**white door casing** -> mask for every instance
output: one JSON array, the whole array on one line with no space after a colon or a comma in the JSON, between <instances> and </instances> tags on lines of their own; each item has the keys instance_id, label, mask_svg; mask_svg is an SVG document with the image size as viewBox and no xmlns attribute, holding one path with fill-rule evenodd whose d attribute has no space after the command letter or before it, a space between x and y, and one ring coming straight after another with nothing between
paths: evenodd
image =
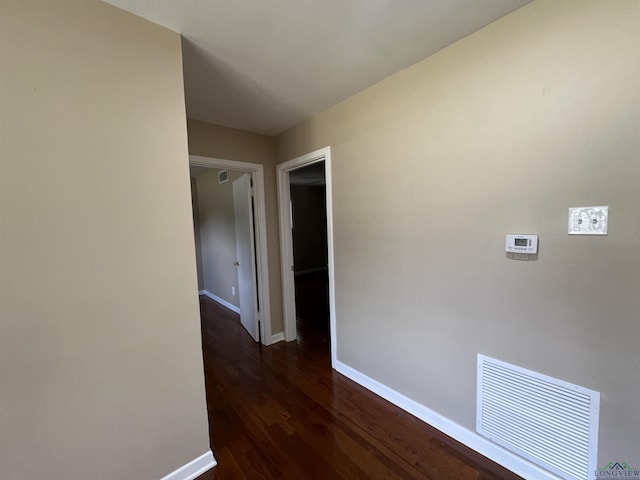
<instances>
[{"instance_id":1,"label":"white door casing","mask_svg":"<svg viewBox=\"0 0 640 480\"><path fill-rule=\"evenodd\" d=\"M238 272L238 292L240 308L240 317L241 323L255 341L259 341L258 317L255 278L255 256L254 243L251 177L249 173L246 173L233 182L233 193L237 257L235 262Z\"/></svg>"},{"instance_id":2,"label":"white door casing","mask_svg":"<svg viewBox=\"0 0 640 480\"><path fill-rule=\"evenodd\" d=\"M264 181L264 168L261 164L190 155L189 160L190 165L203 167L225 169L251 173L253 179L255 226L254 232L256 248L255 252L257 261L257 276L259 280L257 286L257 296L260 306L260 321L261 340L263 345L269 345L278 341L279 333L272 337L271 328L271 319L268 270L266 224L265 192Z\"/></svg>"},{"instance_id":3,"label":"white door casing","mask_svg":"<svg viewBox=\"0 0 640 480\"><path fill-rule=\"evenodd\" d=\"M296 328L295 291L293 264L293 244L289 172L317 162L324 161L325 165L328 261L330 328L331 367L335 368L337 359L336 315L335 310L334 252L333 237L332 176L331 153L329 146L275 166L276 167L280 233L281 266L283 297L283 308L285 341L294 341L297 335Z\"/></svg>"}]
</instances>

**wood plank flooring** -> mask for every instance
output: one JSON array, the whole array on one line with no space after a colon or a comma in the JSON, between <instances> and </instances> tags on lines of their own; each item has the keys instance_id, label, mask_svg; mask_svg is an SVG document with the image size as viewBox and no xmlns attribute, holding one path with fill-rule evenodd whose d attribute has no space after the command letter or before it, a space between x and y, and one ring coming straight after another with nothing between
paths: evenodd
<instances>
[{"instance_id":1,"label":"wood plank flooring","mask_svg":"<svg viewBox=\"0 0 640 480\"><path fill-rule=\"evenodd\" d=\"M197 480L250 479L420 479L443 480L516 480L520 478L432 428L331 369L327 334L313 324L299 325L300 337L297 342L280 343L267 347L254 343L241 326L237 315L206 297L200 297L204 358L211 447L219 464Z\"/></svg>"}]
</instances>

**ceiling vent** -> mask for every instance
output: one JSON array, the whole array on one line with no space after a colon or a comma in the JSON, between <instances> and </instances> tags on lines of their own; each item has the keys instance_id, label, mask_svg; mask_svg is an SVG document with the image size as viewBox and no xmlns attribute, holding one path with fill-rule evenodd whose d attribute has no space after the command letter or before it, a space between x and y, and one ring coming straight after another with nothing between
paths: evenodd
<instances>
[{"instance_id":1,"label":"ceiling vent","mask_svg":"<svg viewBox=\"0 0 640 480\"><path fill-rule=\"evenodd\" d=\"M228 170L222 170L218 172L218 179L220 185L229 181L229 174Z\"/></svg>"}]
</instances>

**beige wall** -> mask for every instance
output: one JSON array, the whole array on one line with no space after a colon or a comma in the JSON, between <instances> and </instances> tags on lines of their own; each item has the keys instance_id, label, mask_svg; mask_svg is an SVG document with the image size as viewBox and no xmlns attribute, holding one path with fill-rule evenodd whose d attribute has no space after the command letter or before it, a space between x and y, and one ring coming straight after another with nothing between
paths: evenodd
<instances>
[{"instance_id":1,"label":"beige wall","mask_svg":"<svg viewBox=\"0 0 640 480\"><path fill-rule=\"evenodd\" d=\"M211 124L191 119L187 120L189 148L189 153L193 155L222 159L256 163L264 165L267 241L267 249L269 272L269 281L271 313L271 331L273 335L283 331L282 296L280 268L279 242L275 171L275 138L221 126Z\"/></svg>"},{"instance_id":2,"label":"beige wall","mask_svg":"<svg viewBox=\"0 0 640 480\"><path fill-rule=\"evenodd\" d=\"M209 450L190 201L180 44L179 35L98 1L60 1L0 0L0 56L2 63L0 110L0 476L3 480L74 479L158 479Z\"/></svg>"},{"instance_id":3,"label":"beige wall","mask_svg":"<svg viewBox=\"0 0 640 480\"><path fill-rule=\"evenodd\" d=\"M233 181L241 176L241 172L229 172L229 181L220 185L218 181L218 169L211 169L210 171L197 177L200 232L200 241L202 248L203 288L204 289L239 308L238 281L238 271L234 263L237 259L235 228L235 218L233 192ZM236 294L232 296L232 287L234 286Z\"/></svg>"},{"instance_id":4,"label":"beige wall","mask_svg":"<svg viewBox=\"0 0 640 480\"><path fill-rule=\"evenodd\" d=\"M324 146L332 146L338 359L468 428L475 429L475 361L478 352L602 392L599 464L618 459L640 464L640 358L637 351L640 340L640 217L636 211L640 201L640 1L602 1L537 1L286 132L277 139L278 163ZM607 237L567 236L567 207L609 204L611 221ZM504 239L507 232L540 234L540 252L537 261L516 261L505 258Z\"/></svg>"}]
</instances>

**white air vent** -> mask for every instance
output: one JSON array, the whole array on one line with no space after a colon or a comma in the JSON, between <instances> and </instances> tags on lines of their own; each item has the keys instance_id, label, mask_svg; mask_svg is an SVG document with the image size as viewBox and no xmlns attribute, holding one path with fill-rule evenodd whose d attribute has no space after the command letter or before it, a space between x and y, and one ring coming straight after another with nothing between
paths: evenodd
<instances>
[{"instance_id":1,"label":"white air vent","mask_svg":"<svg viewBox=\"0 0 640 480\"><path fill-rule=\"evenodd\" d=\"M477 432L494 442L565 479L572 480L591 480L596 469L599 407L599 393L594 391L478 354L477 403Z\"/></svg>"},{"instance_id":2,"label":"white air vent","mask_svg":"<svg viewBox=\"0 0 640 480\"><path fill-rule=\"evenodd\" d=\"M218 172L218 178L219 184L225 183L229 181L229 175L228 170L222 170Z\"/></svg>"}]
</instances>

